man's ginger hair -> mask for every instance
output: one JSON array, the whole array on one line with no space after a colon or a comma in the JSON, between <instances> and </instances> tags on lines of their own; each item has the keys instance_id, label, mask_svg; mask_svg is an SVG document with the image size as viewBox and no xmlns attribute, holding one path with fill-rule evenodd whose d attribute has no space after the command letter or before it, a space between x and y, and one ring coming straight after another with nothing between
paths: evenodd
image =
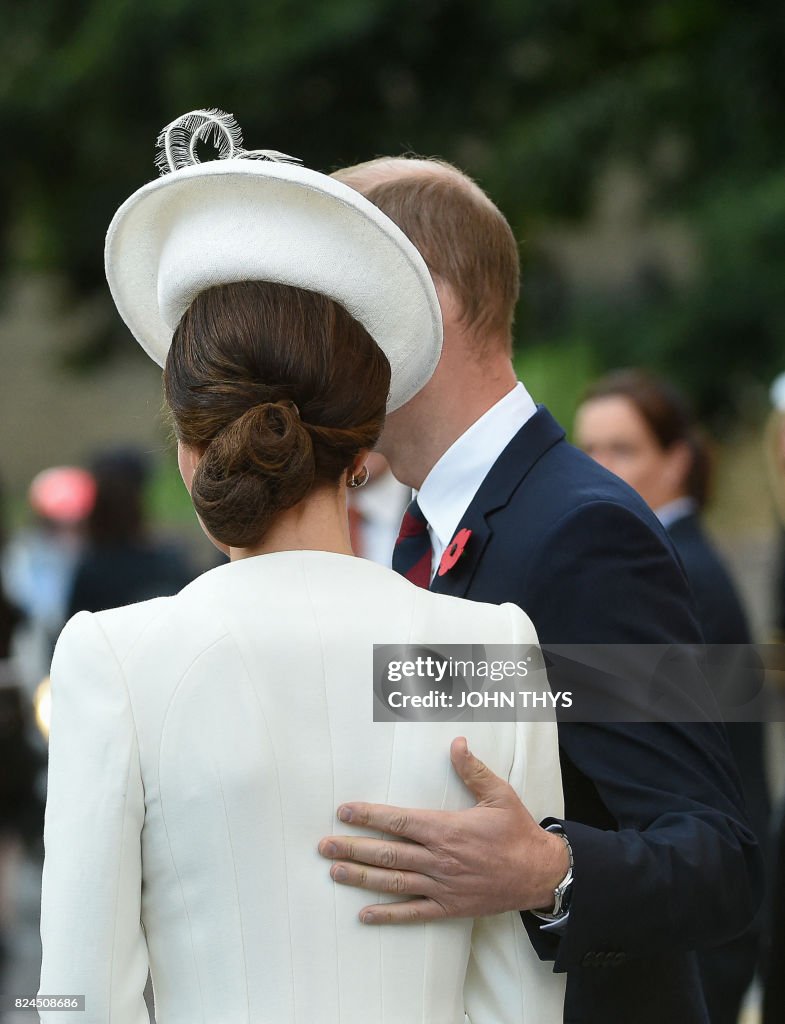
<instances>
[{"instance_id":1,"label":"man's ginger hair","mask_svg":"<svg viewBox=\"0 0 785 1024\"><path fill-rule=\"evenodd\" d=\"M441 159L399 158L380 158L336 171L332 176L360 192L378 207L398 225L421 253L434 279L448 285L459 304L463 326L476 337L482 350L484 339L499 339L510 352L513 316L519 293L519 261L518 246L507 220L479 186L459 169Z\"/></svg>"}]
</instances>

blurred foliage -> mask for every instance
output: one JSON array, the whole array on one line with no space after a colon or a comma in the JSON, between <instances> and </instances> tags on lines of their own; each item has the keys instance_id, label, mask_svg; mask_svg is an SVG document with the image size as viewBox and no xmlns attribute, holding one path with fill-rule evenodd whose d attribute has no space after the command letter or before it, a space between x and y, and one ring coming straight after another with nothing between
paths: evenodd
<instances>
[{"instance_id":1,"label":"blurred foliage","mask_svg":"<svg viewBox=\"0 0 785 1024\"><path fill-rule=\"evenodd\" d=\"M193 526L193 535L202 534L196 524L196 519L189 495L184 486L178 470L176 457L172 453L168 453L171 457L157 459L146 497L146 510L150 522L169 525L175 524L179 525L188 524Z\"/></svg>"},{"instance_id":2,"label":"blurred foliage","mask_svg":"<svg viewBox=\"0 0 785 1024\"><path fill-rule=\"evenodd\" d=\"M766 379L782 368L785 331L785 136L781 123L785 89L785 9L780 0L651 0L646 4L576 0L269 0L255 4L233 0L28 0L23 5L6 1L0 71L0 126L5 143L0 194L0 234L9 266L53 269L67 275L78 295L102 286L102 235L118 203L153 174L153 141L161 127L179 113L204 105L234 111L251 146L281 148L324 170L382 153L439 153L475 175L507 214L524 246L524 296L518 327L519 347L562 347L568 356L576 338L591 349L596 368L641 361L671 373L689 386L704 411L725 410L751 378ZM666 221L684 225L694 237L697 263L688 280L643 259L620 279L582 288L545 243L552 228L590 221L598 183L611 165L631 168L645 187L639 227Z\"/></svg>"},{"instance_id":3,"label":"blurred foliage","mask_svg":"<svg viewBox=\"0 0 785 1024\"><path fill-rule=\"evenodd\" d=\"M539 403L545 404L554 416L569 432L578 406L582 399L587 383L597 374L598 366L592 347L584 341L563 338L557 346L547 343L521 345L514 361L518 378L526 382L526 387Z\"/></svg>"}]
</instances>

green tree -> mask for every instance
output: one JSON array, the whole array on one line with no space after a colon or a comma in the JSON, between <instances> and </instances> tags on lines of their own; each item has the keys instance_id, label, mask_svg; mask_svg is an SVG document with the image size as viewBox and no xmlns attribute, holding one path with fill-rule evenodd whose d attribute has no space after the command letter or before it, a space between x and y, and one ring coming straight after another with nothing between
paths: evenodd
<instances>
[{"instance_id":1,"label":"green tree","mask_svg":"<svg viewBox=\"0 0 785 1024\"><path fill-rule=\"evenodd\" d=\"M152 144L160 127L177 114L204 105L234 111L250 145L282 149L323 170L378 154L410 150L447 157L475 175L507 214L524 246L524 295L518 330L522 354L530 344L589 346L597 368L641 361L677 375L708 411L723 408L748 379L768 377L781 368L785 330L785 144L780 117L785 90L785 9L776 0L755 0L743 6L726 0L658 0L634 6L617 0L418 0L269 0L255 5L237 0L73 0L4 4L3 58L0 62L0 125L5 143L0 221L8 263L59 269L80 293L101 287L102 235L117 204L152 175ZM544 242L553 225L582 224L590 215L597 182L614 162L629 168L645 186L645 217L682 223L696 240L696 268L689 280L675 280L644 261L621 288L578 289Z\"/></svg>"}]
</instances>

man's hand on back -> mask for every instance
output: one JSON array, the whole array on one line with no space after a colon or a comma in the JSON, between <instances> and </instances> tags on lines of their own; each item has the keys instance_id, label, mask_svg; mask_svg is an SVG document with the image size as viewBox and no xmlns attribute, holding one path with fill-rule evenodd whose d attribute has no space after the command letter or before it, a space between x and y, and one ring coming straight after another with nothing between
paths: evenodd
<instances>
[{"instance_id":1,"label":"man's hand on back","mask_svg":"<svg viewBox=\"0 0 785 1024\"><path fill-rule=\"evenodd\" d=\"M397 836L403 841L334 835L320 841L319 854L335 862L330 869L331 877L339 883L410 898L404 901L366 906L359 914L365 924L420 922L440 918L484 916L512 910L550 910L553 904L553 891L567 873L570 860L563 840L540 827L511 787L468 751L466 740L460 737L451 744L451 760L457 773L479 802L472 808L457 812L404 809L379 804L345 803L337 810L340 821Z\"/></svg>"}]
</instances>

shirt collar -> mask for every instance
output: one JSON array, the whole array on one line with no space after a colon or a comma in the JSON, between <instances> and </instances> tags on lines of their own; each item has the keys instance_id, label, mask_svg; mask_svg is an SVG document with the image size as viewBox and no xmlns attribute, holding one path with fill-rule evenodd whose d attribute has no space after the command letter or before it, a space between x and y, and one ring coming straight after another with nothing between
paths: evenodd
<instances>
[{"instance_id":1,"label":"shirt collar","mask_svg":"<svg viewBox=\"0 0 785 1024\"><path fill-rule=\"evenodd\" d=\"M522 383L518 382L512 390L488 410L455 441L432 468L417 494L418 503L441 547L445 547L451 541L463 515L479 489L487 474L502 452L521 428L537 411L534 401Z\"/></svg>"},{"instance_id":2,"label":"shirt collar","mask_svg":"<svg viewBox=\"0 0 785 1024\"><path fill-rule=\"evenodd\" d=\"M655 514L664 528L667 529L677 521L697 512L698 505L694 498L684 496L669 502L655 510Z\"/></svg>"}]
</instances>

